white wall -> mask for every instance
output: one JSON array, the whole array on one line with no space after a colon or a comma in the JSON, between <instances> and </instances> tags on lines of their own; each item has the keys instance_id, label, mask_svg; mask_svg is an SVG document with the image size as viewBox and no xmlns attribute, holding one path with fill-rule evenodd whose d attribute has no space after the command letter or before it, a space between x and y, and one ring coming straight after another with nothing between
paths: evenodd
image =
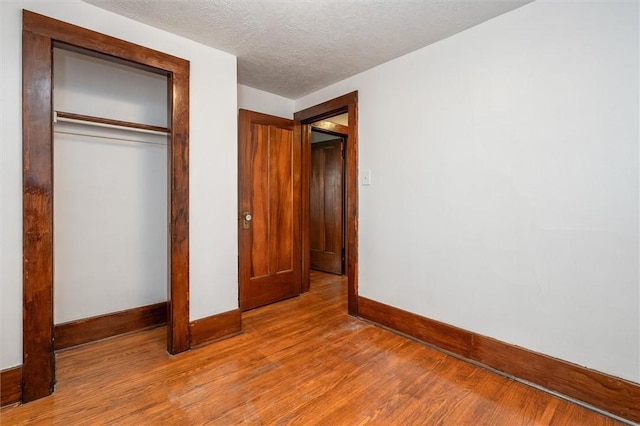
<instances>
[{"instance_id":1,"label":"white wall","mask_svg":"<svg viewBox=\"0 0 640 426\"><path fill-rule=\"evenodd\" d=\"M58 123L54 137L54 323L56 324L157 303L167 300L167 136L134 134L129 131L95 128L76 124Z\"/></svg>"},{"instance_id":2,"label":"white wall","mask_svg":"<svg viewBox=\"0 0 640 426\"><path fill-rule=\"evenodd\" d=\"M0 144L2 151L1 163L2 239L1 302L0 369L22 364L22 297L21 140L21 8L27 9L181 57L190 61L190 287L190 316L192 320L237 308L237 243L236 222L237 188L235 180L228 177L237 175L237 100L236 57L130 20L76 0L60 2L24 1L0 1L2 41L1 62L2 68L0 118L2 140Z\"/></svg>"},{"instance_id":3,"label":"white wall","mask_svg":"<svg viewBox=\"0 0 640 426\"><path fill-rule=\"evenodd\" d=\"M539 0L452 37L297 100L296 111L357 89L359 93L359 167L371 169L373 185L359 188L359 292L362 296L626 379L640 382L639 205L639 15L638 2L543 2Z\"/></svg>"},{"instance_id":4,"label":"white wall","mask_svg":"<svg viewBox=\"0 0 640 426\"><path fill-rule=\"evenodd\" d=\"M167 77L129 66L57 48L54 51L54 109L82 114L165 127L167 126Z\"/></svg>"},{"instance_id":5,"label":"white wall","mask_svg":"<svg viewBox=\"0 0 640 426\"><path fill-rule=\"evenodd\" d=\"M294 110L294 101L290 99L247 86L238 84L238 108L244 109L285 118L293 119Z\"/></svg>"}]
</instances>

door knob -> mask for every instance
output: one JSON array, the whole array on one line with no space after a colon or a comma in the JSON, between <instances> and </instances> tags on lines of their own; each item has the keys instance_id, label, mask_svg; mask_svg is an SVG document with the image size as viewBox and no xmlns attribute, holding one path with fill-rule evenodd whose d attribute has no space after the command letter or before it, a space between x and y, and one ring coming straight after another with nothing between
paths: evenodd
<instances>
[{"instance_id":1,"label":"door knob","mask_svg":"<svg viewBox=\"0 0 640 426\"><path fill-rule=\"evenodd\" d=\"M251 220L252 220L252 216L249 212L245 212L242 214L243 218L243 229L249 229L249 225Z\"/></svg>"}]
</instances>

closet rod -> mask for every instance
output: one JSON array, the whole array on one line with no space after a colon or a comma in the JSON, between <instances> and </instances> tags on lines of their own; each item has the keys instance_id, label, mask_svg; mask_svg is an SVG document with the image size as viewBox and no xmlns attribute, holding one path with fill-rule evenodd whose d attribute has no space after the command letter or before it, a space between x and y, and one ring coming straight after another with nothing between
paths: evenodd
<instances>
[{"instance_id":1,"label":"closet rod","mask_svg":"<svg viewBox=\"0 0 640 426\"><path fill-rule=\"evenodd\" d=\"M131 130L139 131L147 133L164 134L170 133L170 129L165 127L156 126L138 123L116 120L99 117L78 114L61 111L55 111L54 118L54 122L58 121L79 122L90 123L93 125L115 128L125 128Z\"/></svg>"},{"instance_id":2,"label":"closet rod","mask_svg":"<svg viewBox=\"0 0 640 426\"><path fill-rule=\"evenodd\" d=\"M167 147L166 143L151 142L147 141L131 139L124 138L112 137L101 135L94 135L83 133L55 130L55 134L61 134L79 136L87 137L96 138L115 141L119 141L137 144L141 144L152 145Z\"/></svg>"}]
</instances>

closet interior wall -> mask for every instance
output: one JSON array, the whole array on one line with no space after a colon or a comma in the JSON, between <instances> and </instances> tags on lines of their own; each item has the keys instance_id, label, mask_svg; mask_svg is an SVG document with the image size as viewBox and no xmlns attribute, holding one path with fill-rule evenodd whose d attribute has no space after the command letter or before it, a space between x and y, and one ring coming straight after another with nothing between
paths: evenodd
<instances>
[{"instance_id":1,"label":"closet interior wall","mask_svg":"<svg viewBox=\"0 0 640 426\"><path fill-rule=\"evenodd\" d=\"M167 154L168 136L158 132L154 133L58 119L54 126L54 324L58 324L167 301ZM54 110L115 120L167 127L167 77L79 53L56 48L54 52Z\"/></svg>"}]
</instances>

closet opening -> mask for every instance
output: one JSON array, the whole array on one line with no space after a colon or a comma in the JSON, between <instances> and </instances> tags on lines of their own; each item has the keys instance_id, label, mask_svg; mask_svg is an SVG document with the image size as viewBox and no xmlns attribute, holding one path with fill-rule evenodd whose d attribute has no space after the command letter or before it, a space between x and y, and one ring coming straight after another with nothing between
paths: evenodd
<instances>
[{"instance_id":1,"label":"closet opening","mask_svg":"<svg viewBox=\"0 0 640 426\"><path fill-rule=\"evenodd\" d=\"M54 348L58 350L129 332L166 324L167 278L167 151L169 143L167 76L74 49L69 50L53 45L53 135L54 301Z\"/></svg>"},{"instance_id":2,"label":"closet opening","mask_svg":"<svg viewBox=\"0 0 640 426\"><path fill-rule=\"evenodd\" d=\"M167 324L167 352L174 354L189 349L189 236L188 229L189 207L189 61L25 10L23 14L23 132L23 331L22 402L43 398L53 392L55 382L54 329L54 262L73 262L79 249L58 252L54 242L58 220L54 212L58 197L67 198L54 187L54 154L54 115L58 120L56 131L64 127L66 141L57 147L64 151L73 146L81 151L89 149L90 144L81 144L77 139L92 138L92 144L107 151L115 149L114 143L126 144L127 155L137 150L129 159L139 173L143 167L158 168L137 154L146 149L164 150L164 185L165 201L157 201L152 210L163 210L165 266L155 265L154 270L165 268L165 286L166 305L153 304L149 315L165 315ZM146 118L129 119L141 111L120 116L102 117L102 112L90 110L96 105L87 100L88 92L80 90L77 94L83 109L55 112L59 99L54 99L55 47L73 54L80 54L147 71L162 77L166 90L161 103L166 113L164 122L145 122ZM84 167L79 176L71 176L70 181L84 180L88 176L102 173L111 156L100 152L85 163L75 154L67 158L70 162L69 168L57 166L56 177L63 185L67 172L79 173L77 167ZM105 203L106 216L126 202L118 199L124 189L131 190L127 174L132 170L122 163L115 172L104 180L121 180L112 195L116 197ZM101 231L100 223L92 223L92 215L105 214L95 211L84 216L79 211L70 211L68 228L77 223L96 233ZM153 219L142 215L140 228L129 223L118 235L137 233L151 234L145 222L158 220L157 211ZM99 254L107 264L127 242L117 242ZM144 179L127 201L148 197ZM89 186L87 191L105 195L97 185ZM145 253L134 250L137 259L145 259ZM146 143L136 145L127 139L137 139ZM109 91L102 94L108 99L114 94ZM84 209L96 208L85 201ZM121 103L114 109L127 110ZM90 127L92 136L85 135ZM82 291L75 288L71 293Z\"/></svg>"}]
</instances>

